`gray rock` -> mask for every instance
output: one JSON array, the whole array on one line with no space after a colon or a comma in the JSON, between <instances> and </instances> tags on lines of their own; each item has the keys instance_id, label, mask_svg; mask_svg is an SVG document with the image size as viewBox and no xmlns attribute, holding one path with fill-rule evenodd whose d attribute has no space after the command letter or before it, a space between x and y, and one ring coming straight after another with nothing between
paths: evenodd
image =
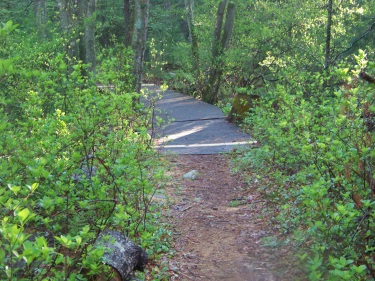
<instances>
[{"instance_id":1,"label":"gray rock","mask_svg":"<svg viewBox=\"0 0 375 281\"><path fill-rule=\"evenodd\" d=\"M199 175L200 174L196 171L198 170L193 170L187 173L182 177L185 179L192 179L192 180L196 179Z\"/></svg>"}]
</instances>

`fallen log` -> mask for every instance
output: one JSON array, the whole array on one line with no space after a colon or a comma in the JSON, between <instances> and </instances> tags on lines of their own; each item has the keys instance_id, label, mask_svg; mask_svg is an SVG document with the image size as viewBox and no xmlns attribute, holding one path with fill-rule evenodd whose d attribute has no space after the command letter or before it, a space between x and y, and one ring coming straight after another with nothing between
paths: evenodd
<instances>
[{"instance_id":1,"label":"fallen log","mask_svg":"<svg viewBox=\"0 0 375 281\"><path fill-rule=\"evenodd\" d=\"M104 252L103 258L103 262L111 267L114 275L112 280L119 281L130 281L132 272L136 270L143 271L146 265L148 260L148 256L146 252L139 246L133 242L123 234L121 232L110 230L104 230L98 237L94 246L103 248ZM96 279L97 281L102 280L109 280L107 279L103 279L100 275Z\"/></svg>"}]
</instances>

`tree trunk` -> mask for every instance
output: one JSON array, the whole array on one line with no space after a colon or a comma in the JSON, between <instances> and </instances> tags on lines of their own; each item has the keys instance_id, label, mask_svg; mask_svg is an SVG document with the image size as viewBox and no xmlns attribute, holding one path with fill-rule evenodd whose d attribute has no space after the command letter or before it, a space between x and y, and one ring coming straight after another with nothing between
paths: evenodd
<instances>
[{"instance_id":1,"label":"tree trunk","mask_svg":"<svg viewBox=\"0 0 375 281\"><path fill-rule=\"evenodd\" d=\"M61 25L63 33L67 40L65 47L65 50L69 59L68 60L74 62L74 59L81 60L83 63L88 65L88 72L96 73L95 35L95 18L96 0L81 0L74 4L68 0L58 0L58 5L60 13ZM85 70L82 70L82 75L87 76ZM76 32L72 32L74 28Z\"/></svg>"},{"instance_id":2,"label":"tree trunk","mask_svg":"<svg viewBox=\"0 0 375 281\"><path fill-rule=\"evenodd\" d=\"M333 4L333 0L329 0L327 7L327 18L326 37L325 52L324 56L325 62L324 61L325 78L323 84L323 89L330 87L330 77L331 57L331 38L332 20Z\"/></svg>"},{"instance_id":3,"label":"tree trunk","mask_svg":"<svg viewBox=\"0 0 375 281\"><path fill-rule=\"evenodd\" d=\"M38 31L38 35L40 39L45 40L46 38L46 30L47 16L46 1L44 0L34 0L33 3L34 7L35 24Z\"/></svg>"},{"instance_id":4,"label":"tree trunk","mask_svg":"<svg viewBox=\"0 0 375 281\"><path fill-rule=\"evenodd\" d=\"M73 20L74 10L69 0L57 0L58 4L62 31L64 35L67 40L67 42L64 47L67 55L69 59L73 59L74 57L78 57L78 47L76 43L76 38L71 38L71 33L73 25Z\"/></svg>"},{"instance_id":5,"label":"tree trunk","mask_svg":"<svg viewBox=\"0 0 375 281\"><path fill-rule=\"evenodd\" d=\"M333 0L329 0L327 9L328 15L327 22L326 37L325 56L325 63L324 67L328 72L331 62L331 32L332 20L333 4Z\"/></svg>"},{"instance_id":6,"label":"tree trunk","mask_svg":"<svg viewBox=\"0 0 375 281\"><path fill-rule=\"evenodd\" d=\"M192 0L185 0L186 16L188 27L189 35L189 39L191 46L192 55L193 67L193 71L195 74L196 81L199 85L200 73L199 58L198 39L197 34L195 28L194 17L193 13L194 1Z\"/></svg>"},{"instance_id":7,"label":"tree trunk","mask_svg":"<svg viewBox=\"0 0 375 281\"><path fill-rule=\"evenodd\" d=\"M88 70L95 74L96 72L96 63L95 42L95 16L96 4L96 0L88 0L87 5L87 12L86 16L87 22L85 28L85 53L85 57L86 63L90 64L89 65Z\"/></svg>"},{"instance_id":8,"label":"tree trunk","mask_svg":"<svg viewBox=\"0 0 375 281\"><path fill-rule=\"evenodd\" d=\"M221 40L222 28L224 20L225 9L227 5L227 0L224 0L219 3L219 5L217 13L215 28L214 33L212 47L212 64L216 63L214 61L218 56L221 48L220 44Z\"/></svg>"},{"instance_id":9,"label":"tree trunk","mask_svg":"<svg viewBox=\"0 0 375 281\"><path fill-rule=\"evenodd\" d=\"M227 6L224 27L223 26L223 22L225 7L227 0L223 0L219 5L218 10L215 28L214 35L212 50L212 67L209 78L207 86L203 93L203 99L208 102L213 104L218 101L218 93L220 88L223 72L223 56L226 49L228 48L232 33L234 25L235 13L235 4L230 2Z\"/></svg>"},{"instance_id":10,"label":"tree trunk","mask_svg":"<svg viewBox=\"0 0 375 281\"><path fill-rule=\"evenodd\" d=\"M130 48L132 40L132 29L133 25L132 16L132 8L131 1L129 0L124 0L124 18L125 36L125 46Z\"/></svg>"},{"instance_id":11,"label":"tree trunk","mask_svg":"<svg viewBox=\"0 0 375 281\"><path fill-rule=\"evenodd\" d=\"M126 47L132 47L133 53L133 68L134 84L134 88L136 92L140 92L142 80L144 60L146 45L148 24L149 10L149 0L124 0L124 19L125 39L125 43L124 43Z\"/></svg>"},{"instance_id":12,"label":"tree trunk","mask_svg":"<svg viewBox=\"0 0 375 281\"><path fill-rule=\"evenodd\" d=\"M233 3L229 3L228 6L227 11L224 28L221 44L221 51L222 53L228 48L232 33L234 25L235 13L235 4Z\"/></svg>"},{"instance_id":13,"label":"tree trunk","mask_svg":"<svg viewBox=\"0 0 375 281\"><path fill-rule=\"evenodd\" d=\"M185 1L186 19L188 27L188 38L190 45L192 42L192 40L191 27L193 23L193 0L185 0L184 3Z\"/></svg>"},{"instance_id":14,"label":"tree trunk","mask_svg":"<svg viewBox=\"0 0 375 281\"><path fill-rule=\"evenodd\" d=\"M86 28L85 24L87 12L87 4L88 0L79 0L76 8L77 22L74 28L78 29L79 39L78 47L79 55L77 58L85 64L87 63L86 58L86 49L85 34ZM83 76L87 75L85 68L81 70Z\"/></svg>"},{"instance_id":15,"label":"tree trunk","mask_svg":"<svg viewBox=\"0 0 375 281\"><path fill-rule=\"evenodd\" d=\"M136 0L134 7L134 27L132 37L132 47L134 55L134 64L133 73L135 78L134 85L136 92L140 92L141 88L144 61L144 57L146 45L148 24L149 8L149 0Z\"/></svg>"}]
</instances>

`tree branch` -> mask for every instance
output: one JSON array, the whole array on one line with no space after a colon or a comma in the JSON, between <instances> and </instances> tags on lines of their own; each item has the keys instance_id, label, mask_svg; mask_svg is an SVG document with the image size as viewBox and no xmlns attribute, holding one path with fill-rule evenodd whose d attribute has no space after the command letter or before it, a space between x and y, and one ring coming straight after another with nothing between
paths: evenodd
<instances>
[{"instance_id":1,"label":"tree branch","mask_svg":"<svg viewBox=\"0 0 375 281\"><path fill-rule=\"evenodd\" d=\"M372 31L375 29L375 22L373 22L369 28L358 38L352 42L350 46L346 49L338 54L337 55L334 59L335 62L341 55L342 55L347 52L351 50L354 46L355 45L364 38Z\"/></svg>"},{"instance_id":2,"label":"tree branch","mask_svg":"<svg viewBox=\"0 0 375 281\"><path fill-rule=\"evenodd\" d=\"M32 0L27 4L27 5L24 10L25 11L29 10L28 9L31 5L31 3L32 5L34 1Z\"/></svg>"},{"instance_id":3,"label":"tree branch","mask_svg":"<svg viewBox=\"0 0 375 281\"><path fill-rule=\"evenodd\" d=\"M366 81L371 84L375 84L375 78L366 73L362 70L359 74L359 76L361 79Z\"/></svg>"}]
</instances>

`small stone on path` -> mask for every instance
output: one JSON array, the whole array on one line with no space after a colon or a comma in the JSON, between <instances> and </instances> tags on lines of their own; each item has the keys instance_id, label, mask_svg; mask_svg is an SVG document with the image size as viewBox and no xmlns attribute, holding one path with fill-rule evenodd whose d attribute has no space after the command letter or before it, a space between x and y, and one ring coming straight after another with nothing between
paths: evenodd
<instances>
[{"instance_id":1,"label":"small stone on path","mask_svg":"<svg viewBox=\"0 0 375 281\"><path fill-rule=\"evenodd\" d=\"M191 179L193 180L197 178L199 174L198 174L197 170L193 170L187 173L182 177L185 179Z\"/></svg>"}]
</instances>

